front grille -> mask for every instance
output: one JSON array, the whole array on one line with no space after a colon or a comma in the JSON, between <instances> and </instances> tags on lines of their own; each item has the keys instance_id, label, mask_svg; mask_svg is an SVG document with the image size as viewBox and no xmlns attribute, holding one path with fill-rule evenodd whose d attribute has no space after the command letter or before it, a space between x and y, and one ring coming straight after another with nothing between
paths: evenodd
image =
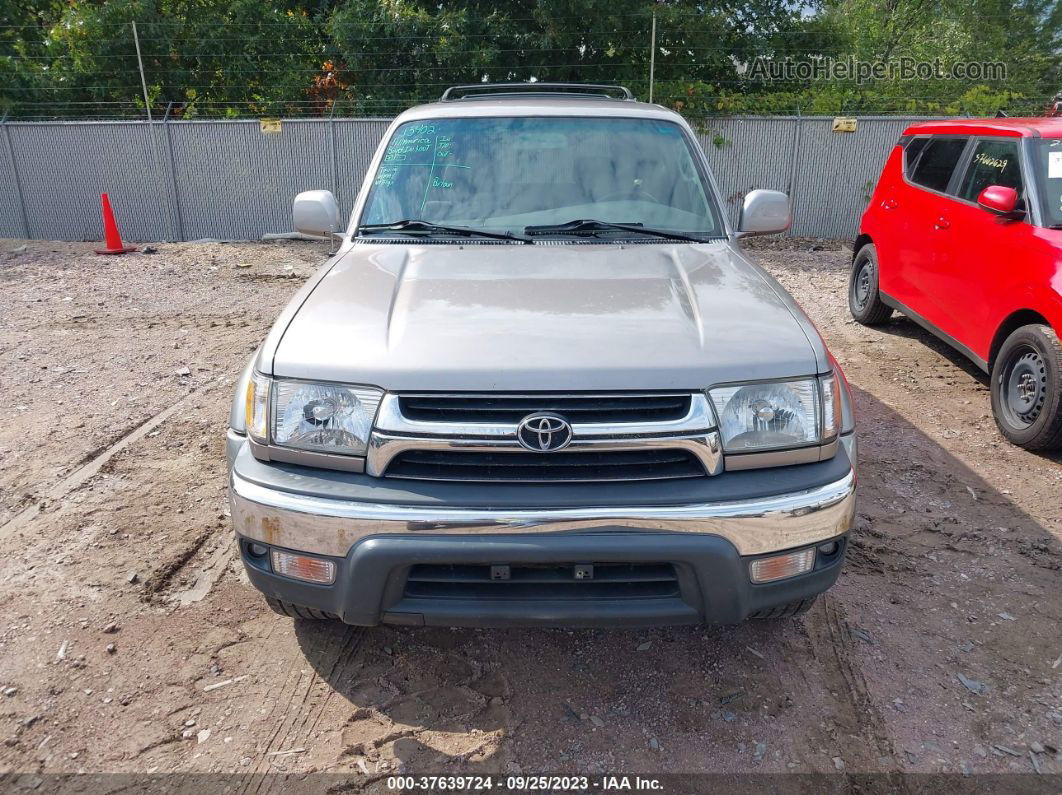
<instances>
[{"instance_id":1,"label":"front grille","mask_svg":"<svg viewBox=\"0 0 1062 795\"><path fill-rule=\"evenodd\" d=\"M574 564L516 565L508 567L508 579L492 579L490 565L414 565L407 576L404 595L411 598L510 600L560 600L674 598L679 596L679 585L674 566L664 563L628 564L593 564L593 576L589 579L576 579Z\"/></svg>"},{"instance_id":2,"label":"front grille","mask_svg":"<svg viewBox=\"0 0 1062 795\"><path fill-rule=\"evenodd\" d=\"M639 450L599 452L559 452L555 453L513 452L486 453L453 451L413 450L402 452L393 459L385 473L388 477L418 480L476 482L540 483L549 482L595 482L665 480L706 476L704 468L694 455L685 450L647 448Z\"/></svg>"},{"instance_id":3,"label":"front grille","mask_svg":"<svg viewBox=\"0 0 1062 795\"><path fill-rule=\"evenodd\" d=\"M423 395L400 395L399 400L401 412L407 419L432 422L477 423L518 423L529 414L546 411L560 414L572 423L625 423L656 422L681 419L689 412L691 400L690 394L514 395L495 394L487 395Z\"/></svg>"}]
</instances>

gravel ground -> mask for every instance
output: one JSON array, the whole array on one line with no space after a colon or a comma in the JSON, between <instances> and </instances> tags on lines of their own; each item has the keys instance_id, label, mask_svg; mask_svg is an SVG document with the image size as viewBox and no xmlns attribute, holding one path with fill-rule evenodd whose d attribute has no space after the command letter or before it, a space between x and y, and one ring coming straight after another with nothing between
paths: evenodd
<instances>
[{"instance_id":1,"label":"gravel ground","mask_svg":"<svg viewBox=\"0 0 1062 795\"><path fill-rule=\"evenodd\" d=\"M226 504L223 439L233 379L284 303L327 253L318 244L156 244L157 253L105 258L91 254L92 244L0 240L0 392L6 420L0 430L0 604L0 773L29 788L49 773L337 773L349 789L378 788L388 772L1026 773L1034 782L1062 772L1062 602L1059 598L1062 458L1027 453L1004 442L993 427L984 375L911 323L899 318L874 331L852 323L844 301L848 250L827 240L758 244L752 252L805 306L845 370L855 394L862 459L859 512L848 563L837 586L802 619L729 628L676 628L634 631L363 629L282 619L247 585L234 554ZM231 782L240 791L284 790L284 779L251 776Z\"/></svg>"}]
</instances>

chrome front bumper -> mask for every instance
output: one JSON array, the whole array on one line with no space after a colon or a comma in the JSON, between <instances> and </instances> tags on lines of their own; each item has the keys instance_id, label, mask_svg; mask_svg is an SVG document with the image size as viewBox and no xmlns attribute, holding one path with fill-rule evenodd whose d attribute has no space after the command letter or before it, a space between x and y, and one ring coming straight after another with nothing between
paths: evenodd
<instances>
[{"instance_id":1,"label":"chrome front bumper","mask_svg":"<svg viewBox=\"0 0 1062 795\"><path fill-rule=\"evenodd\" d=\"M742 556L762 554L810 544L837 537L849 531L855 514L855 475L853 471L837 481L812 489L757 499L671 506L596 508L514 509L423 507L367 503L298 494L267 488L244 479L235 470L231 477L231 499L234 528L239 535L274 546L335 557L345 557L353 546L369 536L457 535L555 533L620 527L632 530L708 534L726 538Z\"/></svg>"}]
</instances>

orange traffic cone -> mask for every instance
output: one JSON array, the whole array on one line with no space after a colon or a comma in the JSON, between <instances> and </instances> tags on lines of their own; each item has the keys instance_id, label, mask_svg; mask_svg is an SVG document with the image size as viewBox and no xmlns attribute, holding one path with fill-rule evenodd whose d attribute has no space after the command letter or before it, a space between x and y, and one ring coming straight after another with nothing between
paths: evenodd
<instances>
[{"instance_id":1,"label":"orange traffic cone","mask_svg":"<svg viewBox=\"0 0 1062 795\"><path fill-rule=\"evenodd\" d=\"M107 193L101 193L101 199L103 223L106 249L96 249L96 254L122 254L138 250L133 246L124 246L117 226Z\"/></svg>"}]
</instances>

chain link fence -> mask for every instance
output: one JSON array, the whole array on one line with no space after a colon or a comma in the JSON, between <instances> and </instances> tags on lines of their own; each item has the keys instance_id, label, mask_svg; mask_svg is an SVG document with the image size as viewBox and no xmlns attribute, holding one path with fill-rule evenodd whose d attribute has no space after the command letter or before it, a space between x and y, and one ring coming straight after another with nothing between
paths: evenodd
<instances>
[{"instance_id":1,"label":"chain link fence","mask_svg":"<svg viewBox=\"0 0 1062 795\"><path fill-rule=\"evenodd\" d=\"M0 237L70 240L100 240L99 193L108 192L125 239L133 241L184 241L200 239L255 240L265 234L291 231L291 202L296 192L326 187L334 192L344 213L348 213L389 119L284 119L278 132L264 132L258 120L58 122L4 122L0 131ZM696 128L734 222L744 194L758 187L788 192L794 205L793 236L848 238L854 236L860 216L891 147L915 117L880 116L860 118L855 133L833 133L831 117L713 117Z\"/></svg>"}]
</instances>

